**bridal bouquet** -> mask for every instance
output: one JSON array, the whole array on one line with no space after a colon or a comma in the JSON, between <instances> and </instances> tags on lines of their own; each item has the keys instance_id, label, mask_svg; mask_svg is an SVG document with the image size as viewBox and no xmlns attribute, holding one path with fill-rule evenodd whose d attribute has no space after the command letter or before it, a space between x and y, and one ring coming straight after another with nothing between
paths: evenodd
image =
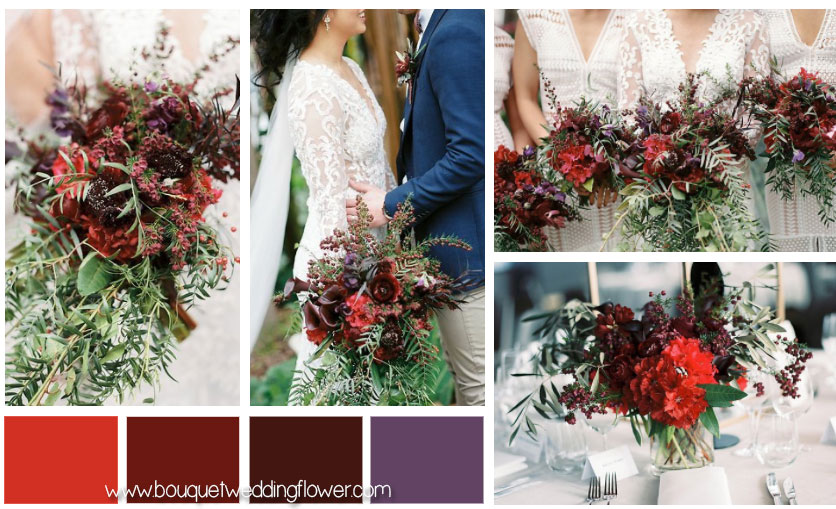
<instances>
[{"instance_id":1,"label":"bridal bouquet","mask_svg":"<svg viewBox=\"0 0 836 509\"><path fill-rule=\"evenodd\" d=\"M740 121L722 108L704 104L696 98L697 82L692 74L681 86L679 104L662 106L644 101L636 110L634 123L639 149L638 163L634 169L621 168L626 185L620 192L623 200L619 208L618 221L626 238L637 246L657 251L739 251L765 246L765 235L752 217L747 204L749 185L744 174L744 162L755 158Z\"/></svg>"},{"instance_id":2,"label":"bridal bouquet","mask_svg":"<svg viewBox=\"0 0 836 509\"><path fill-rule=\"evenodd\" d=\"M459 303L453 295L466 284L441 273L439 262L427 256L430 246L447 245L469 250L468 245L452 237L429 238L415 245L410 239L403 239L405 231L413 220L413 208L408 201L399 207L388 227L386 237L379 241L370 230L371 215L361 199L358 203L358 219L350 224L347 231L337 231L320 244L325 255L310 264L306 281L288 280L282 300L296 293L301 303L306 337L318 348L291 389L290 403L304 405L430 405L437 376L435 365L438 349L429 342L433 310L447 307L455 310Z\"/></svg>"},{"instance_id":3,"label":"bridal bouquet","mask_svg":"<svg viewBox=\"0 0 836 509\"><path fill-rule=\"evenodd\" d=\"M541 164L549 181L559 182L562 191L577 195L583 206L593 205L598 201L603 205L617 195L621 183L618 174L620 167L637 151L632 135L623 129L623 123L618 115L607 106L589 102L583 99L574 107L565 107L555 104L554 125L541 148L543 159Z\"/></svg>"},{"instance_id":4,"label":"bridal bouquet","mask_svg":"<svg viewBox=\"0 0 836 509\"><path fill-rule=\"evenodd\" d=\"M741 86L745 93L747 105L753 115L761 124L765 138L767 165L767 184L786 201L793 200L796 189L802 194L814 197L820 208L819 214L823 222L828 223L835 221L834 200L836 193L836 87L825 83L814 73L801 69L800 73L785 81L778 81L772 76L760 79L744 80Z\"/></svg>"},{"instance_id":5,"label":"bridal bouquet","mask_svg":"<svg viewBox=\"0 0 836 509\"><path fill-rule=\"evenodd\" d=\"M494 153L494 222L495 250L500 251L517 251L522 250L541 251L547 249L547 237L543 228L550 226L557 228L563 228L567 221L577 220L579 217L576 206L569 199L566 192L561 191L557 186L544 177L536 161L536 150L528 146L523 154L519 154L501 145Z\"/></svg>"},{"instance_id":6,"label":"bridal bouquet","mask_svg":"<svg viewBox=\"0 0 836 509\"><path fill-rule=\"evenodd\" d=\"M230 88L204 99L194 95L195 82L179 83L160 75L139 76L137 82L104 82L96 93L77 83L59 86L47 97L53 134L25 140L15 163L20 170L12 182L17 187L16 208L28 218L30 231L21 243L10 251L6 272L6 308L7 336L14 341L7 358L7 404L49 405L62 398L70 404L101 404L114 393L120 397L143 382L155 383L174 357L175 339L183 339L195 325L184 310L230 279L233 255L223 244L219 231L205 221L204 213L222 195L215 183L239 176L239 132L237 90ZM220 98L236 93L235 105L223 108ZM231 40L229 51L238 43Z\"/></svg>"},{"instance_id":7,"label":"bridal bouquet","mask_svg":"<svg viewBox=\"0 0 836 509\"><path fill-rule=\"evenodd\" d=\"M556 312L534 316L529 320L543 320L538 333L543 340L536 371L526 375L545 377L538 389L517 404L512 411L518 411L515 433L524 426L528 433L536 434L535 424L526 414L530 407L545 418L561 418L574 425L577 412L591 418L596 414L616 413L630 421L636 440L641 443L643 433L650 438L653 464L657 471L700 466L713 462L713 450L705 430L718 437L720 428L713 408L729 406L746 395L747 372L758 370L773 376L785 395L795 397L796 386L811 354L793 339L787 337L768 309L743 298L743 288L738 288L725 295L716 289L696 298L690 290L674 299L658 293L641 309L641 317L631 308L610 302L598 306L575 300ZM554 375L569 378L568 383L559 388L553 380Z\"/></svg>"}]
</instances>

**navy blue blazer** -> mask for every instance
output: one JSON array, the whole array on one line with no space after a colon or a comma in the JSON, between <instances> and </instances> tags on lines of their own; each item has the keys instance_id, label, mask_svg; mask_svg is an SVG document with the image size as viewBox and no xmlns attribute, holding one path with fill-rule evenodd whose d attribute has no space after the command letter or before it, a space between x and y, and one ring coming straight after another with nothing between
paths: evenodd
<instances>
[{"instance_id":1,"label":"navy blue blazer","mask_svg":"<svg viewBox=\"0 0 836 509\"><path fill-rule=\"evenodd\" d=\"M398 205L411 195L416 214L415 232L419 239L441 235L453 235L467 242L473 249L469 251L447 246L434 247L430 254L441 262L442 271L453 277L466 275L483 281L485 266L485 67L484 10L456 10L436 9L424 31L411 93L405 106L403 129L397 163L399 187L387 193L384 206L390 217Z\"/></svg>"}]
</instances>

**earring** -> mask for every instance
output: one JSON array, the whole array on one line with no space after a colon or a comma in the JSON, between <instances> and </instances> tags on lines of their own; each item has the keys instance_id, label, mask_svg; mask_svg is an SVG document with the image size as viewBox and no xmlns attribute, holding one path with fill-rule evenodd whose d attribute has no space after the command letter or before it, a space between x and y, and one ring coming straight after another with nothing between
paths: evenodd
<instances>
[{"instance_id":1,"label":"earring","mask_svg":"<svg viewBox=\"0 0 836 509\"><path fill-rule=\"evenodd\" d=\"M324 18L324 22L326 27L326 31L330 31L330 24L331 20L329 15L326 14Z\"/></svg>"}]
</instances>

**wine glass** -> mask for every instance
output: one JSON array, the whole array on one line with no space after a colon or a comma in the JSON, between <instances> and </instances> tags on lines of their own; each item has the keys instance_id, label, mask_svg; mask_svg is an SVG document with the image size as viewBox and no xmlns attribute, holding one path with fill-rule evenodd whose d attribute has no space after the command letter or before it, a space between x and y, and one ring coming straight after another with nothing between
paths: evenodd
<instances>
[{"instance_id":1,"label":"wine glass","mask_svg":"<svg viewBox=\"0 0 836 509\"><path fill-rule=\"evenodd\" d=\"M733 454L741 457L750 457L754 455L755 439L757 428L758 417L761 410L768 402L765 386L766 378L763 373L755 369L751 369L747 371L746 377L748 382L745 389L746 397L734 403L746 410L749 426L749 443L745 448L741 449L735 450ZM763 391L759 395L758 383Z\"/></svg>"},{"instance_id":2,"label":"wine glass","mask_svg":"<svg viewBox=\"0 0 836 509\"><path fill-rule=\"evenodd\" d=\"M602 437L603 451L608 450L607 441L607 434L614 429L618 422L618 413L610 408L606 408L604 413L592 413L590 417L583 416L587 425Z\"/></svg>"},{"instance_id":3,"label":"wine glass","mask_svg":"<svg viewBox=\"0 0 836 509\"><path fill-rule=\"evenodd\" d=\"M796 420L788 416L781 415L772 408L765 408L760 411L755 439L755 455L760 463L771 468L782 468L790 465L797 459L799 452L799 438Z\"/></svg>"},{"instance_id":4,"label":"wine glass","mask_svg":"<svg viewBox=\"0 0 836 509\"><path fill-rule=\"evenodd\" d=\"M772 406L776 413L793 420L797 420L811 409L814 401L814 391L811 373L809 369L805 369L801 374L799 381L796 387L797 391L797 396L795 397L784 395L779 384L773 378L770 382L770 398ZM807 451L810 449L801 443L801 451Z\"/></svg>"}]
</instances>

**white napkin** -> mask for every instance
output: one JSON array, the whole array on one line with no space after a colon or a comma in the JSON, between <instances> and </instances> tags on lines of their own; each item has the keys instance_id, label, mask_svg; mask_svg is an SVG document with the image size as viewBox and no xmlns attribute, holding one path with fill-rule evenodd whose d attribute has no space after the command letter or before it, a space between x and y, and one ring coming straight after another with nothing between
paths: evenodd
<instances>
[{"instance_id":1,"label":"white napkin","mask_svg":"<svg viewBox=\"0 0 836 509\"><path fill-rule=\"evenodd\" d=\"M525 457L514 455L499 451L494 451L494 461L495 465L494 470L494 475L495 479L507 476L525 469L527 466Z\"/></svg>"},{"instance_id":2,"label":"white napkin","mask_svg":"<svg viewBox=\"0 0 836 509\"><path fill-rule=\"evenodd\" d=\"M727 479L724 468L710 466L706 467L665 472L661 475L658 498L658 505L732 505Z\"/></svg>"}]
</instances>

